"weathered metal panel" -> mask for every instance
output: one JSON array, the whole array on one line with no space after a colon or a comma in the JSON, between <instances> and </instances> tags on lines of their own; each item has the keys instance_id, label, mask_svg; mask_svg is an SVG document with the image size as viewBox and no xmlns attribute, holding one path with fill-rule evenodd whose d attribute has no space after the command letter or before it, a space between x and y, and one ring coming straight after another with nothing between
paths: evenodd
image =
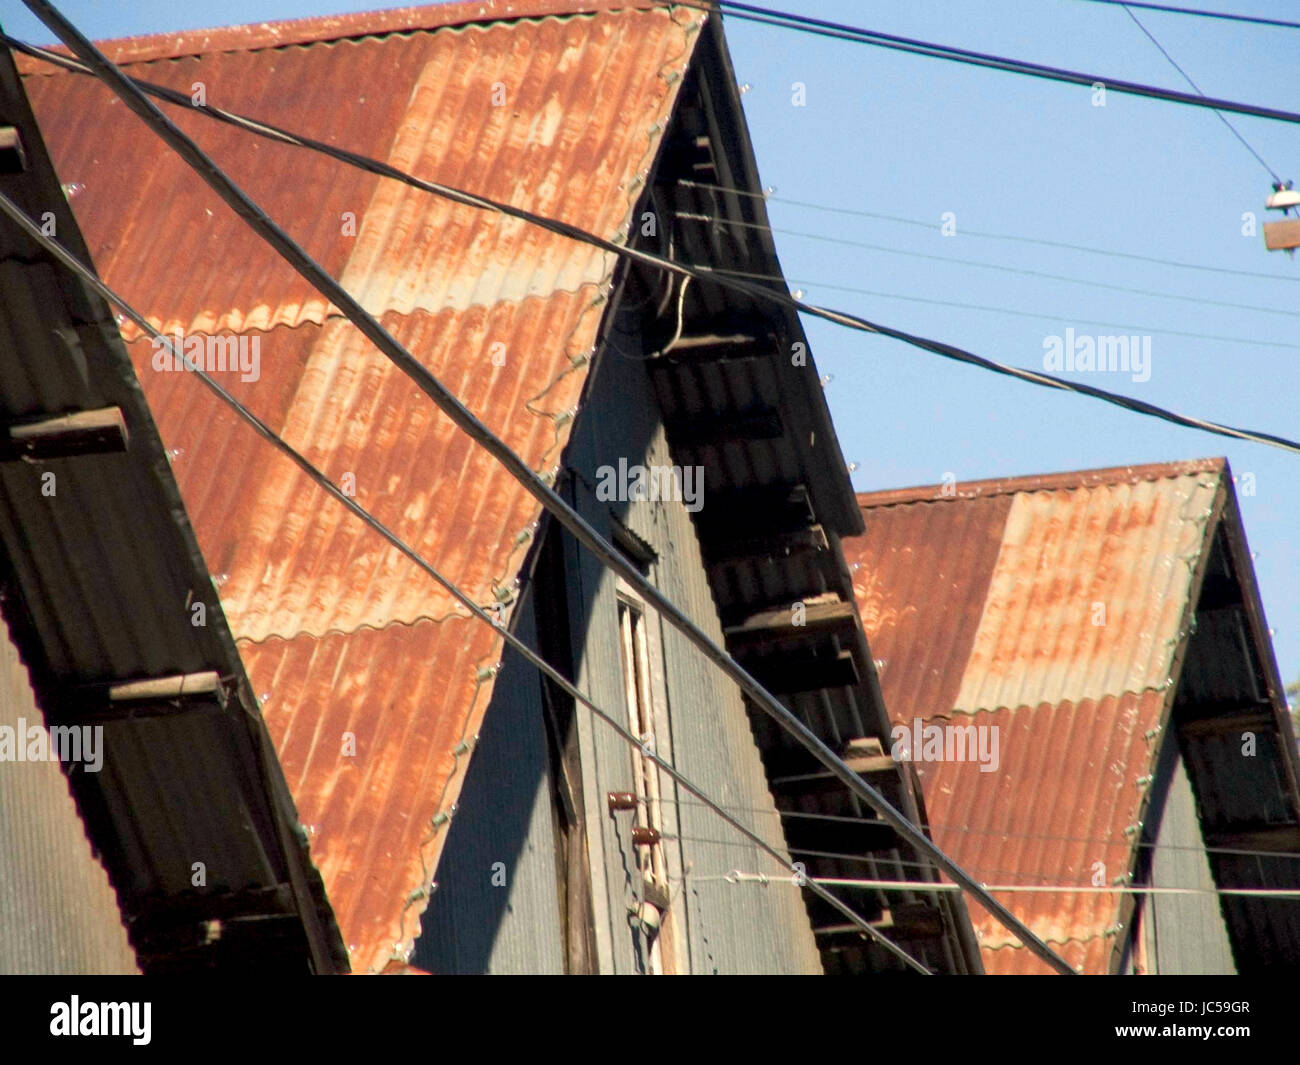
<instances>
[{"instance_id":1,"label":"weathered metal panel","mask_svg":"<svg viewBox=\"0 0 1300 1065\"><path fill-rule=\"evenodd\" d=\"M478 738L455 815L446 831L448 836L429 906L423 916L413 964L433 973L554 974L564 973L564 944L557 887L556 842L551 809L552 796L539 674L534 667L509 650ZM530 596L523 601L517 635L530 646L537 646Z\"/></svg>"},{"instance_id":2,"label":"weathered metal panel","mask_svg":"<svg viewBox=\"0 0 1300 1065\"><path fill-rule=\"evenodd\" d=\"M1157 745L1144 735L1158 723L1163 705L1160 692L992 712L951 719L931 718L930 723L967 725L997 729L997 771L983 773L977 761L918 762L935 842L981 882L1092 887L1098 874L1106 886L1127 872L1135 827L1146 789L1136 781L1152 769ZM1007 894L1002 900L1041 937L1053 942L1086 942L1114 935L1121 893L1089 892ZM976 932L986 952L1015 943L1003 926L977 906L971 908Z\"/></svg>"},{"instance_id":3,"label":"weathered metal panel","mask_svg":"<svg viewBox=\"0 0 1300 1065\"><path fill-rule=\"evenodd\" d=\"M692 973L821 972L821 964L800 894L779 865L733 831L689 794L673 787L684 876L672 889L685 921ZM722 631L690 514L681 502L602 502L592 491L600 465L672 465L642 361L613 357L604 361L592 385L591 408L619 412L617 417L591 418L580 425L569 452L585 516L609 529L613 514L657 553L650 574L656 585L720 643ZM660 625L673 763L690 779L782 850L784 837L740 694L676 630ZM603 871L606 887L611 966L614 971L636 971L627 919L627 869L634 868L625 813L618 826L601 804L608 790L631 790L631 753L627 744L597 722L584 770L592 828L600 826L602 865L593 857L593 871ZM609 708L624 708L613 577L584 568L579 582L586 600L581 672L583 682L599 684ZM772 875L772 885L733 884L719 878L735 869ZM702 505L709 506L707 467Z\"/></svg>"},{"instance_id":4,"label":"weathered metal panel","mask_svg":"<svg viewBox=\"0 0 1300 1065\"><path fill-rule=\"evenodd\" d=\"M495 665L499 653L492 630L462 615L437 620L284 640L274 637L260 644L241 641L240 648L256 691L265 696L264 713L341 927L351 931L347 944L357 970L380 969L417 936L425 891L447 832L432 825L432 819L456 803L468 753L456 754L457 745L477 733L492 685L478 670ZM348 732L355 741L355 757L345 752Z\"/></svg>"},{"instance_id":5,"label":"weathered metal panel","mask_svg":"<svg viewBox=\"0 0 1300 1065\"><path fill-rule=\"evenodd\" d=\"M1206 527L1220 476L1205 474L1096 487L1084 491L1016 493L1003 530L1001 547L954 709L962 712L1053 703L1166 687L1188 599L1193 566L1206 547Z\"/></svg>"},{"instance_id":6,"label":"weathered metal panel","mask_svg":"<svg viewBox=\"0 0 1300 1065\"><path fill-rule=\"evenodd\" d=\"M427 831L432 819L456 802L464 774L452 746L477 728L493 685L473 672L500 656L500 642L483 626L453 619L450 598L207 399L186 373L153 369L151 345L139 340L132 350L256 691L269 693L267 716L357 970L378 969L410 948L446 833ZM109 48L137 75L190 91L202 81L208 101L385 158L404 168L615 236L638 200L704 17L700 12L659 8L452 28L470 22L552 10L488 3L132 40ZM355 477L356 497L484 603L511 587L539 508L245 227L150 134L90 80L70 74L31 73L26 80L65 181L82 187L72 199L106 279L170 331L236 330L263 346L258 378L216 375L337 481ZM538 470L552 468L567 438L612 277L612 262L587 248L492 214L461 208L305 152L270 144L181 111L173 117L476 413ZM350 724L371 741L372 761L364 773L339 761L338 736Z\"/></svg>"},{"instance_id":7,"label":"weathered metal panel","mask_svg":"<svg viewBox=\"0 0 1300 1065\"><path fill-rule=\"evenodd\" d=\"M667 75L682 73L700 14L659 9L361 37L300 47L229 51L132 64L131 74L192 94L201 83L210 103L328 140L427 177L613 236L627 218L676 92ZM179 158L92 78L61 72L27 77L28 89L63 182L81 186L72 202L102 275L164 331L217 332L322 322L331 312L326 300L247 227ZM272 143L190 112L172 110L174 120L373 313L431 311L537 298L607 280L612 264L607 253L487 211L457 205L305 150ZM154 39L165 52L169 38Z\"/></svg>"},{"instance_id":8,"label":"weathered metal panel","mask_svg":"<svg viewBox=\"0 0 1300 1065\"><path fill-rule=\"evenodd\" d=\"M403 33L490 22L597 13L612 9L643 10L663 6L662 0L461 0L452 2L240 25L184 30L168 34L138 36L97 42L100 49L115 63L122 65L233 51L253 51L395 33ZM16 56L22 74L49 69L42 62L25 56Z\"/></svg>"},{"instance_id":9,"label":"weathered metal panel","mask_svg":"<svg viewBox=\"0 0 1300 1065\"><path fill-rule=\"evenodd\" d=\"M275 330L261 338L261 370L270 387L258 400L268 415L284 410L275 428L338 482L346 479L358 500L480 602L493 602L493 588L509 582L523 557L520 535L537 519L538 506L504 469L440 413L415 385L345 322L335 319L322 326ZM160 410L161 430L168 445L181 451L172 461L214 571L223 576L221 598L237 637L253 639L327 633L442 616L455 606L449 594L326 497L287 459L269 450L250 428L225 416L209 420L195 416L221 406L216 398L192 398L202 387L188 378L189 396L174 381L189 374L150 370L148 344L132 345L148 397L178 402L178 411ZM566 426L555 417L576 406L582 382L563 346L587 354L599 316L594 290L459 314L385 316L383 324L536 469L555 463ZM281 373L301 373L288 403L270 393ZM505 366L493 366L493 345L500 343Z\"/></svg>"},{"instance_id":10,"label":"weathered metal panel","mask_svg":"<svg viewBox=\"0 0 1300 1065\"><path fill-rule=\"evenodd\" d=\"M142 968L191 970L221 961L243 967L260 948L274 965L290 971L335 971L343 961L341 944L303 846L289 834L296 820L235 650L155 430L108 308L13 225L0 226L0 410L5 420L108 407L119 407L130 437L126 452L7 464L0 474L0 538L4 545L5 613L44 712L67 723L102 722L105 752L102 771L68 777L84 823L108 870ZM83 260L87 253L28 106L8 52L0 56L0 91L7 113L22 132L29 167L4 179L5 190L33 218L50 211L62 244ZM108 684L207 670L220 674L226 699L167 700L150 720L132 720L109 705ZM231 919L224 936L195 943L206 917L219 909ZM193 862L213 863L207 884L192 880ZM247 894L217 898L223 887Z\"/></svg>"},{"instance_id":11,"label":"weathered metal panel","mask_svg":"<svg viewBox=\"0 0 1300 1065\"><path fill-rule=\"evenodd\" d=\"M1145 902L1141 925L1148 942L1147 957L1153 964L1152 972L1185 975L1229 975L1237 973L1219 899L1213 894L1196 895L1153 895ZM1205 843L1185 765L1179 757L1172 776L1152 857L1151 886L1182 888L1213 892L1216 886L1206 857Z\"/></svg>"},{"instance_id":12,"label":"weathered metal panel","mask_svg":"<svg viewBox=\"0 0 1300 1065\"><path fill-rule=\"evenodd\" d=\"M1168 702L1172 658L1181 638L1193 567L1208 547L1207 522L1224 466L1215 460L861 494L866 533L845 543L867 637L879 661L887 706L894 722L986 727L998 738L998 769L983 772L979 760L917 762L935 841L960 864L984 882L1091 886L1099 870L1105 885L1128 871L1140 812L1160 747L1154 731ZM1119 892L1009 894L1003 901L1030 927L1086 971L1105 971L1119 920ZM972 916L989 972L1046 971L995 921L973 906Z\"/></svg>"},{"instance_id":13,"label":"weathered metal panel","mask_svg":"<svg viewBox=\"0 0 1300 1065\"><path fill-rule=\"evenodd\" d=\"M134 974L138 971L134 952L128 942L115 894L98 859L93 853L63 772L57 762L22 762L0 761L0 850L4 865L0 881L0 973L32 975ZM25 670L5 626L0 622L0 727L13 730L44 724Z\"/></svg>"},{"instance_id":14,"label":"weathered metal panel","mask_svg":"<svg viewBox=\"0 0 1300 1065\"><path fill-rule=\"evenodd\" d=\"M998 555L1011 497L1006 494L972 500L962 507L919 501L909 506L864 506L865 536L842 542L853 571L854 593L876 665L886 705L893 712L896 707L923 718L950 711L955 704L963 672L953 664L967 661ZM932 609L931 604L942 602L944 609Z\"/></svg>"}]
</instances>

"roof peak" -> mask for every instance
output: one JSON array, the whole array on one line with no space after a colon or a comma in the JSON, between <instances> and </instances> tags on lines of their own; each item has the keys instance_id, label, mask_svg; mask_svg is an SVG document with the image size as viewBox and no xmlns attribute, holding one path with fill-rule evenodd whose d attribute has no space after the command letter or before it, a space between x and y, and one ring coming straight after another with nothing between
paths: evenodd
<instances>
[{"instance_id":1,"label":"roof peak","mask_svg":"<svg viewBox=\"0 0 1300 1065\"><path fill-rule=\"evenodd\" d=\"M668 0L456 0L452 2L188 30L97 41L96 45L117 65L175 59L217 52L252 51L392 34L428 31L465 26L532 19L672 7ZM48 65L28 57L18 57L21 73L59 73ZM61 45L54 50L68 53Z\"/></svg>"},{"instance_id":2,"label":"roof peak","mask_svg":"<svg viewBox=\"0 0 1300 1065\"><path fill-rule=\"evenodd\" d=\"M1200 459L1080 470L919 486L857 493L858 506L863 510L895 505L926 502L954 502L994 496L1042 491L1072 490L1097 486L1150 481L1206 473L1223 474L1229 469L1226 457L1213 457Z\"/></svg>"}]
</instances>

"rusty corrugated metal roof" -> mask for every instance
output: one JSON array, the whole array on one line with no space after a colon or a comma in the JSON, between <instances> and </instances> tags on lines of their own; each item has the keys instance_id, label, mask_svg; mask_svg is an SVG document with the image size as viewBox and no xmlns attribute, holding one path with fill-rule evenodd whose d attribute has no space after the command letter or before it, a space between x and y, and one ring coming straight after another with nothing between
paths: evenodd
<instances>
[{"instance_id":1,"label":"rusty corrugated metal roof","mask_svg":"<svg viewBox=\"0 0 1300 1065\"><path fill-rule=\"evenodd\" d=\"M1151 736L1166 703L1196 562L1208 548L1207 525L1225 467L1221 459L860 494L866 533L843 542L847 560L855 566L855 592L893 722L991 726L998 737L998 769L984 773L978 761L917 761L935 842L982 882L1091 886L1098 875L1108 885L1128 870L1139 812L1158 746ZM1105 971L1119 914L1119 893L1010 894L1002 900L1036 932L1086 971ZM990 973L1046 971L990 917L973 904L972 915Z\"/></svg>"},{"instance_id":2,"label":"rusty corrugated metal roof","mask_svg":"<svg viewBox=\"0 0 1300 1065\"><path fill-rule=\"evenodd\" d=\"M156 370L149 343L128 333L135 362L253 684L267 695L265 715L357 971L378 971L411 945L445 834L434 816L451 810L467 758L455 748L476 733L493 684L478 671L500 659L500 644L487 628L462 621L441 589L321 495L185 374ZM630 4L592 14L495 23L482 20L590 9L590 3L463 4L114 42L105 49L138 76L189 91L202 81L208 102L327 139L428 176L614 237L637 203L704 17L700 12ZM399 374L96 82L27 63L27 88L63 181L83 186L72 202L103 277L167 331L236 331L261 345L257 380L219 372L217 377L336 480L355 479L356 497L483 603L514 582L539 508ZM539 471L556 464L583 387L613 269L610 257L510 220L460 207L308 153L252 138L186 112L172 116L463 401ZM348 732L355 734L356 755L343 752Z\"/></svg>"}]
</instances>

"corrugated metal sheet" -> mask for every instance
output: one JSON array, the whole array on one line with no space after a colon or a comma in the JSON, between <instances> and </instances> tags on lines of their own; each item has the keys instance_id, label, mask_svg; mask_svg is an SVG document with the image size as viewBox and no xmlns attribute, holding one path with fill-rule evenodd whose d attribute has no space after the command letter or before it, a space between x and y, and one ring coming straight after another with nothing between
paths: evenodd
<instances>
[{"instance_id":1,"label":"corrugated metal sheet","mask_svg":"<svg viewBox=\"0 0 1300 1065\"><path fill-rule=\"evenodd\" d=\"M138 970L111 884L91 847L62 770L57 762L0 762L0 851L5 861L0 883L0 973L34 975L135 974ZM7 627L0 621L0 725L10 730L43 724L43 716Z\"/></svg>"},{"instance_id":2,"label":"corrugated metal sheet","mask_svg":"<svg viewBox=\"0 0 1300 1065\"><path fill-rule=\"evenodd\" d=\"M448 3L420 5L300 19L178 31L173 33L98 42L101 51L116 63L122 65L233 51L252 51L362 37L518 19L600 12L611 8L641 10L663 6L663 0L460 0ZM42 62L16 55L21 73L48 69Z\"/></svg>"},{"instance_id":3,"label":"corrugated metal sheet","mask_svg":"<svg viewBox=\"0 0 1300 1065\"><path fill-rule=\"evenodd\" d=\"M327 889L353 957L368 945L382 944L390 954L395 943L416 935L423 903L408 913L403 903L410 894L429 885L445 835L430 824L435 813L450 807L460 789L467 752L453 753L462 740L474 739L490 696L491 682L478 680L478 668L494 665L499 653L492 633L485 626L459 618L332 633L321 639L303 635L287 641L274 636L261 644L241 641L240 650L257 691L266 697L263 710ZM356 754L348 752L350 733Z\"/></svg>"},{"instance_id":4,"label":"corrugated metal sheet","mask_svg":"<svg viewBox=\"0 0 1300 1065\"><path fill-rule=\"evenodd\" d=\"M687 970L693 974L818 973L823 969L800 893L783 884L757 889L712 878L736 869L764 871L779 879L782 871L772 858L729 828L699 801L664 779L665 831L680 838L667 856L671 875L678 859L684 876L673 908L685 941ZM592 408L620 411L620 417L583 420L566 459L576 474L576 494L582 514L600 530L611 529L611 511L656 554L649 568L652 581L717 643L724 641L715 596L691 514L680 503L630 502L611 504L597 500L592 487L599 465L619 463L666 466L683 459L670 450L645 361L609 358L593 381ZM739 812L740 819L779 850L785 852L785 836L742 697L674 628L650 621L651 640L662 648L661 677L665 727L656 732L656 748L704 792ZM625 742L598 723L590 728L583 773L593 854L605 881L605 931L615 972L638 972L626 912L634 893L627 871L636 861L626 822L610 817L603 804L606 792L633 790L632 763ZM579 683L606 707L623 705L615 577L586 560L572 580L570 617L581 638ZM707 510L711 484L702 495ZM717 467L706 466L705 481Z\"/></svg>"},{"instance_id":5,"label":"corrugated metal sheet","mask_svg":"<svg viewBox=\"0 0 1300 1065\"><path fill-rule=\"evenodd\" d=\"M377 970L409 948L424 902L410 902L432 877L445 834L430 831L433 816L455 801L462 781L451 747L476 729L492 684L476 682L475 667L496 662L501 650L482 628L449 620L449 599L220 410L186 374L153 371L149 344L137 340L132 354L256 690L269 693L266 710L302 819L316 830L313 845L356 970ZM202 81L208 101L394 161L406 168L614 236L637 200L703 19L699 12L655 9L438 29L509 9L488 3L119 42L108 53L133 62L132 74L188 90ZM513 583L538 509L264 245L120 106L84 77L41 73L26 82L62 178L85 187L72 201L105 279L169 330L237 330L262 342L259 380L217 374L333 477L355 476L356 496L483 602ZM438 200L318 158L179 113L175 119L325 266L348 284L402 341L536 469L550 469L565 442L611 279L611 263L579 245ZM364 770L339 755L345 725L367 739L376 755ZM345 213L356 214L356 236L344 234Z\"/></svg>"},{"instance_id":6,"label":"corrugated metal sheet","mask_svg":"<svg viewBox=\"0 0 1300 1065\"><path fill-rule=\"evenodd\" d=\"M1098 486L1079 493L1021 493L1014 496L955 709L967 712L1165 688L1195 564L1205 547L1205 532L1219 478L1189 474L1180 478Z\"/></svg>"},{"instance_id":7,"label":"corrugated metal sheet","mask_svg":"<svg viewBox=\"0 0 1300 1065\"><path fill-rule=\"evenodd\" d=\"M1231 975L1237 973L1221 906L1212 894L1196 896L1155 895L1147 902L1142 915L1142 934L1146 937L1148 972L1187 975ZM1152 857L1151 882L1156 887L1198 888L1203 891L1213 891L1216 886L1204 848L1204 837L1186 767L1181 757L1176 764Z\"/></svg>"},{"instance_id":8,"label":"corrugated metal sheet","mask_svg":"<svg viewBox=\"0 0 1300 1065\"><path fill-rule=\"evenodd\" d=\"M867 532L844 542L868 639L878 660L886 705L895 724L985 725L998 730L998 771L982 773L979 761L917 762L936 843L984 882L1091 886L1098 875L1106 885L1127 873L1146 785L1138 780L1152 773L1159 745L1149 733L1160 722L1196 560L1208 547L1207 520L1224 469L1221 460L1120 469L860 495ZM1031 928L1088 971L1106 971L1122 897L1106 893L1017 894L1003 899ZM993 919L974 906L971 911L989 972L1044 971Z\"/></svg>"},{"instance_id":9,"label":"corrugated metal sheet","mask_svg":"<svg viewBox=\"0 0 1300 1065\"><path fill-rule=\"evenodd\" d=\"M1150 772L1157 745L1144 735L1158 723L1164 701L1161 692L1145 693L981 713L955 722L997 729L999 763L995 772L981 772L978 762L917 762L935 840L952 858L985 883L1092 886L1096 875L1107 885L1127 872L1134 839L1126 830L1137 824L1145 790L1136 780ZM1052 943L1084 942L1114 934L1119 893L1054 893L1006 895L1002 899L1041 937ZM976 905L971 908L977 935L986 951L1015 944L1009 932ZM941 725L952 719L940 717L929 719Z\"/></svg>"},{"instance_id":10,"label":"corrugated metal sheet","mask_svg":"<svg viewBox=\"0 0 1300 1065\"><path fill-rule=\"evenodd\" d=\"M414 960L422 969L439 974L563 974L565 970L565 936L557 883L557 825L551 802L554 784L550 774L542 690L535 668L513 651L507 651L502 667L503 682L497 686L477 742L455 817L444 830L447 842L429 907L417 921L421 931ZM531 594L522 604L516 632L529 646L538 646Z\"/></svg>"},{"instance_id":11,"label":"corrugated metal sheet","mask_svg":"<svg viewBox=\"0 0 1300 1065\"><path fill-rule=\"evenodd\" d=\"M143 396L107 306L13 226L0 226L0 412L7 421L109 407L118 408L130 434L122 452L5 463L0 475L0 578L4 613L47 721L103 725L105 756L100 773L69 772L66 782L113 885L139 966L147 972L193 971L219 965L287 971L336 971L344 966L343 946L303 844L291 835L298 818L270 752L271 747ZM33 218L49 211L62 244L81 259L87 253L9 55L0 53L0 106L21 132L28 164L23 173L6 177L6 190ZM125 706L108 696L114 683L212 670L223 679L218 693ZM193 861L214 863L207 884L193 883ZM222 937L208 939L204 922L218 916L228 921Z\"/></svg>"},{"instance_id":12,"label":"corrugated metal sheet","mask_svg":"<svg viewBox=\"0 0 1300 1065\"><path fill-rule=\"evenodd\" d=\"M354 39L299 48L225 52L133 65L132 74L189 93L202 83L210 103L331 141L424 176L612 236L624 222L653 155L674 90L661 75L680 70L692 47L682 24L697 25L698 16L659 9ZM188 332L259 329L323 321L329 304L105 88L83 77L61 73L27 78L27 88L64 182L84 186L72 201L99 271L160 328ZM192 113L172 110L176 121L373 314L486 306L603 282L612 265L606 253L514 220L458 205L303 150L271 143Z\"/></svg>"},{"instance_id":13,"label":"corrugated metal sheet","mask_svg":"<svg viewBox=\"0 0 1300 1065\"><path fill-rule=\"evenodd\" d=\"M131 346L151 401L175 400L175 408L156 408L167 446L182 449L172 463L212 569L228 578L221 584L221 598L239 638L293 637L446 615L455 601L400 554L331 503L290 461L272 452L196 382L148 371L149 343L141 340ZM269 413L284 413L271 423L337 482L349 474L358 500L481 602L493 602L493 588L511 584L525 546L519 539L537 517L537 505L491 457L445 419L416 386L344 320L332 319L323 326L275 330L261 337L262 373L274 391L278 372L300 373L295 391L285 399L258 394L258 404ZM383 324L535 469L546 471L556 464L566 429L556 418L577 405L585 375L568 356L589 353L600 315L593 291L455 313L383 316ZM258 472L254 479L234 463L243 454ZM499 341L505 366L493 366L491 345ZM153 384L160 376L162 395L154 400ZM221 455L216 471L209 456Z\"/></svg>"}]
</instances>

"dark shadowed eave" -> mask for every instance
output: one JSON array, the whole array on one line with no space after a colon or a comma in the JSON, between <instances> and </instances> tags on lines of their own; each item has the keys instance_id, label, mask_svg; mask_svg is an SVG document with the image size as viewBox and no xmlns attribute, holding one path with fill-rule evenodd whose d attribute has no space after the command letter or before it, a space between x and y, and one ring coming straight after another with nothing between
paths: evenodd
<instances>
[{"instance_id":1,"label":"dark shadowed eave","mask_svg":"<svg viewBox=\"0 0 1300 1065\"><path fill-rule=\"evenodd\" d=\"M104 761L98 774L73 766L68 779L92 842L105 864L141 967L146 972L221 970L334 972L347 969L346 954L271 745L169 468L169 463L109 309L7 221L0 226L0 406L9 425L86 412L108 412L110 426L63 457L0 464L0 537L4 550L5 612L48 724L103 726ZM36 125L10 55L0 57L0 121L19 130L26 167L0 176L0 188L34 219L52 221L59 240L82 259L90 258ZM110 428L117 417L125 433Z\"/></svg>"},{"instance_id":2,"label":"dark shadowed eave","mask_svg":"<svg viewBox=\"0 0 1300 1065\"><path fill-rule=\"evenodd\" d=\"M1108 882L1144 883L1172 767L1181 753L1199 803L1201 828L1218 888L1292 888L1300 886L1300 862L1280 855L1299 852L1295 745L1227 465L1211 459L934 486L859 494L867 531L844 546L854 562L858 607L880 666L885 699L894 722L996 727L1001 747L999 770L985 774L975 762L918 763L936 841L988 883L1089 884L1100 861ZM1087 972L1119 971L1128 954L1136 897L1119 891L1090 894L1038 893L1007 896L1015 913ZM1226 897L1220 901L1240 971L1278 966L1300 939L1300 902ZM1038 972L1038 963L977 914L986 963L991 972ZM1232 743L1248 728L1259 733L1256 757L1232 757Z\"/></svg>"}]
</instances>

